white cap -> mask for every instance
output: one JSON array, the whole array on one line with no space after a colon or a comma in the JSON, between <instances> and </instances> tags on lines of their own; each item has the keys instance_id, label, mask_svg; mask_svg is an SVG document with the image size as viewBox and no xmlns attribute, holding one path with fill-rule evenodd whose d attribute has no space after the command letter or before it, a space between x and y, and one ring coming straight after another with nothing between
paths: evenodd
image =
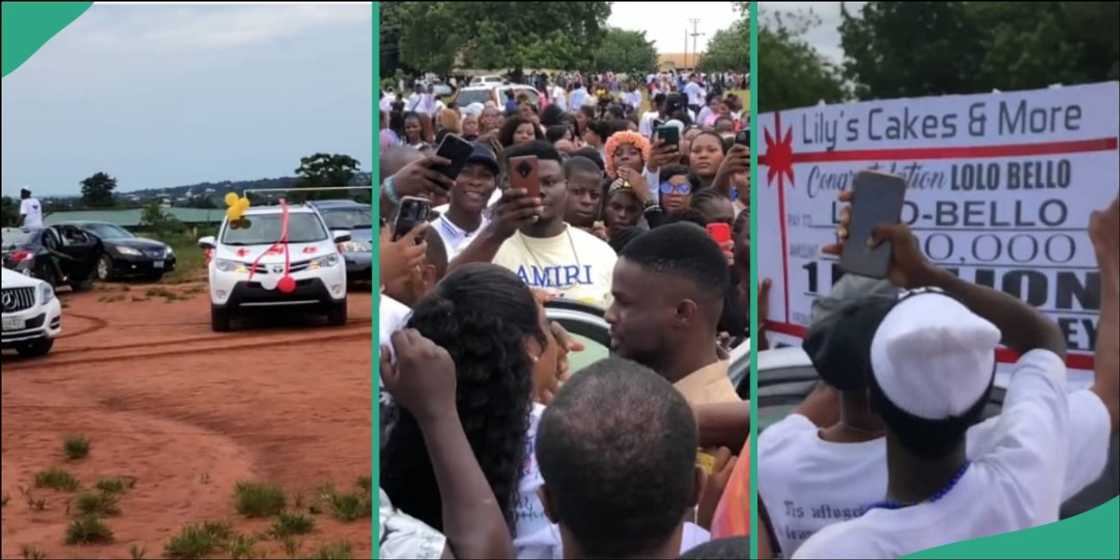
<instances>
[{"instance_id":1,"label":"white cap","mask_svg":"<svg viewBox=\"0 0 1120 560\"><path fill-rule=\"evenodd\" d=\"M475 102L466 106L463 110L463 114L472 116L476 117L480 116L485 107L482 103Z\"/></svg>"},{"instance_id":2,"label":"white cap","mask_svg":"<svg viewBox=\"0 0 1120 560\"><path fill-rule=\"evenodd\" d=\"M955 299L939 293L928 293L905 298L889 312L876 331L871 344L871 366L877 383L891 403L910 414L926 419L935 420L961 415L976 403L987 388L994 374L995 352L1001 336L1000 330L988 321L976 315Z\"/></svg>"}]
</instances>

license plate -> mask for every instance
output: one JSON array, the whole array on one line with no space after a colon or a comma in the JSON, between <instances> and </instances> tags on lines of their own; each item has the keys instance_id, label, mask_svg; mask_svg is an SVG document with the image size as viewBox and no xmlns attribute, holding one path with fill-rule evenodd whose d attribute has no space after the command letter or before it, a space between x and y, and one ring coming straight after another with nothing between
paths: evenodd
<instances>
[{"instance_id":1,"label":"license plate","mask_svg":"<svg viewBox=\"0 0 1120 560\"><path fill-rule=\"evenodd\" d=\"M158 269L163 269L165 264L163 260L158 260L153 262L153 268Z\"/></svg>"},{"instance_id":2,"label":"license plate","mask_svg":"<svg viewBox=\"0 0 1120 560\"><path fill-rule=\"evenodd\" d=\"M9 331L22 330L24 327L24 320L20 318L10 317L4 317L2 320L2 329L5 331Z\"/></svg>"}]
</instances>

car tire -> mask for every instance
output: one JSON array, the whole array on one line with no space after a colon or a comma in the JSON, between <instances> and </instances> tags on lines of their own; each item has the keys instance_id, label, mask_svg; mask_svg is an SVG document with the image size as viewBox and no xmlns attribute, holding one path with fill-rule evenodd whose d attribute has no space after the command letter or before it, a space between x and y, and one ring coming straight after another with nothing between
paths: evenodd
<instances>
[{"instance_id":1,"label":"car tire","mask_svg":"<svg viewBox=\"0 0 1120 560\"><path fill-rule=\"evenodd\" d=\"M53 338L46 337L24 343L19 345L16 349L19 355L26 357L38 357L46 355L50 351L53 346Z\"/></svg>"},{"instance_id":2,"label":"car tire","mask_svg":"<svg viewBox=\"0 0 1120 560\"><path fill-rule=\"evenodd\" d=\"M329 325L334 326L343 326L347 323L348 313L347 301L345 299L340 302L334 302L327 304L327 320Z\"/></svg>"},{"instance_id":3,"label":"car tire","mask_svg":"<svg viewBox=\"0 0 1120 560\"><path fill-rule=\"evenodd\" d=\"M212 331L217 332L227 332L231 330L231 322L232 316L231 309L227 308L219 307L212 305L211 308L211 323Z\"/></svg>"},{"instance_id":4,"label":"car tire","mask_svg":"<svg viewBox=\"0 0 1120 560\"><path fill-rule=\"evenodd\" d=\"M71 288L75 292L82 292L91 290L94 283L94 277L92 275L84 279L76 280L71 280L69 284Z\"/></svg>"},{"instance_id":5,"label":"car tire","mask_svg":"<svg viewBox=\"0 0 1120 560\"><path fill-rule=\"evenodd\" d=\"M40 260L34 267L32 270L32 276L49 284L54 288L59 288L59 280L50 264Z\"/></svg>"},{"instance_id":6,"label":"car tire","mask_svg":"<svg viewBox=\"0 0 1120 560\"><path fill-rule=\"evenodd\" d=\"M107 254L101 256L98 260L96 268L96 276L99 281L110 281L114 279L112 258Z\"/></svg>"},{"instance_id":7,"label":"car tire","mask_svg":"<svg viewBox=\"0 0 1120 560\"><path fill-rule=\"evenodd\" d=\"M146 275L146 280L153 282L160 282L165 272L154 272Z\"/></svg>"}]
</instances>

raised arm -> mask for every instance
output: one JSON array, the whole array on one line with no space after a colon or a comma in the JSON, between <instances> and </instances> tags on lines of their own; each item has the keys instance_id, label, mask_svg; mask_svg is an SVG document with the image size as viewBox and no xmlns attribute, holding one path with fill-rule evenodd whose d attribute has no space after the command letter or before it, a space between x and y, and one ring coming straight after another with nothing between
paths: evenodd
<instances>
[{"instance_id":1,"label":"raised arm","mask_svg":"<svg viewBox=\"0 0 1120 560\"><path fill-rule=\"evenodd\" d=\"M526 190L510 188L504 191L494 211L495 218L483 228L476 237L448 266L448 272L462 265L473 262L492 262L502 244L508 239L521 227L535 222L542 211L541 198L529 197Z\"/></svg>"},{"instance_id":2,"label":"raised arm","mask_svg":"<svg viewBox=\"0 0 1120 560\"><path fill-rule=\"evenodd\" d=\"M512 539L494 494L474 455L461 424L456 405L456 370L449 353L412 329L405 329L392 334L392 342L397 358L397 365L390 364L387 348L382 350L381 373L386 388L398 403L412 413L421 428L441 496L443 529L451 552L458 558L513 558Z\"/></svg>"},{"instance_id":3,"label":"raised arm","mask_svg":"<svg viewBox=\"0 0 1120 560\"><path fill-rule=\"evenodd\" d=\"M1093 244L1100 272L1101 311L1098 323L1094 360L1095 366L1095 379L1092 391L1098 395L1109 411L1112 431L1116 432L1120 426L1120 254L1120 199L1115 199L1105 211L1094 212L1090 221L1089 234Z\"/></svg>"}]
</instances>

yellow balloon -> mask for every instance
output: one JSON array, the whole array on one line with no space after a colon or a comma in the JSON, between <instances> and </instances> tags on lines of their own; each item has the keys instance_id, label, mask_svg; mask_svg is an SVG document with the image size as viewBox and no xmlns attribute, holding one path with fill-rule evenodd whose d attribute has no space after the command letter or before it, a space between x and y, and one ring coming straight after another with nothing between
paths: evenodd
<instances>
[{"instance_id":1,"label":"yellow balloon","mask_svg":"<svg viewBox=\"0 0 1120 560\"><path fill-rule=\"evenodd\" d=\"M238 201L238 205L242 212L249 209L250 203L249 199L247 198L242 198Z\"/></svg>"},{"instance_id":2,"label":"yellow balloon","mask_svg":"<svg viewBox=\"0 0 1120 560\"><path fill-rule=\"evenodd\" d=\"M238 206L231 206L227 211L227 217L229 221L236 221L242 218L243 212Z\"/></svg>"},{"instance_id":3,"label":"yellow balloon","mask_svg":"<svg viewBox=\"0 0 1120 560\"><path fill-rule=\"evenodd\" d=\"M231 192L226 195L224 199L227 205L231 207L238 203L239 198L235 193Z\"/></svg>"}]
</instances>

